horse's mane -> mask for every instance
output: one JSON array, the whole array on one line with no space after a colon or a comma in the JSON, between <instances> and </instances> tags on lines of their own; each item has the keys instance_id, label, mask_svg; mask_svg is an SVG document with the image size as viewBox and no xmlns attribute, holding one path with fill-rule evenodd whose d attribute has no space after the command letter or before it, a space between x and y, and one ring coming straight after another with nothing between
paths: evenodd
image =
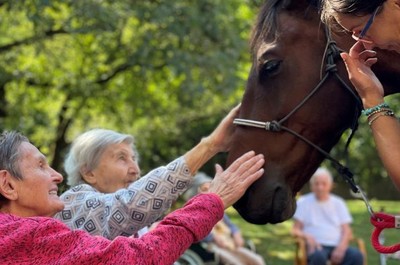
<instances>
[{"instance_id":1,"label":"horse's mane","mask_svg":"<svg viewBox=\"0 0 400 265\"><path fill-rule=\"evenodd\" d=\"M261 8L257 18L255 26L253 28L252 34L250 40L250 46L252 55L254 56L257 49L263 40L270 38L274 40L278 37L279 32L278 31L277 16L280 10L288 7L294 1L300 1L298 0L266 0ZM320 0L308 0L308 4L311 6L316 7L319 5Z\"/></svg>"}]
</instances>

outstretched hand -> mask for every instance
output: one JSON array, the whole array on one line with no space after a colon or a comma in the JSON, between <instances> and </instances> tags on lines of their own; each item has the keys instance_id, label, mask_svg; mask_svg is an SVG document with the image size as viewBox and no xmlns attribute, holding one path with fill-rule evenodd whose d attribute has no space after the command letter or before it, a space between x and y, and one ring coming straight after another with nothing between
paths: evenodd
<instances>
[{"instance_id":1,"label":"outstretched hand","mask_svg":"<svg viewBox=\"0 0 400 265\"><path fill-rule=\"evenodd\" d=\"M245 192L251 184L263 175L264 171L263 166L265 162L263 154L256 155L254 151L251 151L246 153L233 162L224 172L223 169L220 165L216 165L216 174L213 180L210 184L209 192L219 195L224 204L225 209L234 204Z\"/></svg>"},{"instance_id":2,"label":"outstretched hand","mask_svg":"<svg viewBox=\"0 0 400 265\"><path fill-rule=\"evenodd\" d=\"M239 104L231 110L225 118L221 121L217 127L208 137L213 147L216 148L216 152L225 152L229 151L229 150L234 132L235 126L232 121L238 116L240 108L240 104Z\"/></svg>"}]
</instances>

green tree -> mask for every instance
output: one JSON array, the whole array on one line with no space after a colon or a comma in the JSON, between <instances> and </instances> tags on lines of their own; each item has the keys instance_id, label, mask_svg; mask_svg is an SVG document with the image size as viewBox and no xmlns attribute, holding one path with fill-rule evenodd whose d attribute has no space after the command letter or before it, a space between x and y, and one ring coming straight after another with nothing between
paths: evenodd
<instances>
[{"instance_id":1,"label":"green tree","mask_svg":"<svg viewBox=\"0 0 400 265\"><path fill-rule=\"evenodd\" d=\"M16 129L27 135L49 157L53 167L61 171L63 158L70 142L78 134L92 127L110 128L135 135L142 158L141 166L145 171L182 153L211 131L216 124L241 97L249 65L248 39L256 8L256 1L189 0L177 1L87 0L83 1L53 0L11 1L0 1L1 32L0 49L0 129Z\"/></svg>"}]
</instances>

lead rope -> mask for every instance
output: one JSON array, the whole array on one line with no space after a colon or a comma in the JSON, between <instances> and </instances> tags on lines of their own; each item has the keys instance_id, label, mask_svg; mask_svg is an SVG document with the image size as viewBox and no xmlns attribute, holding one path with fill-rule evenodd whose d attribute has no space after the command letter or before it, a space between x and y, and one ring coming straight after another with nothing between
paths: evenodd
<instances>
[{"instance_id":1,"label":"lead rope","mask_svg":"<svg viewBox=\"0 0 400 265\"><path fill-rule=\"evenodd\" d=\"M331 161L336 169L339 173L350 186L353 191L359 193L363 200L370 215L370 222L375 227L371 235L371 243L375 250L380 253L387 254L391 254L400 251L400 243L389 246L384 246L380 240L380 236L384 229L388 229L393 228L400 229L400 215L392 215L385 213L381 212L377 213L374 212L364 191L356 184L354 180L353 175L348 168L343 166L340 163L335 165L335 161Z\"/></svg>"},{"instance_id":2,"label":"lead rope","mask_svg":"<svg viewBox=\"0 0 400 265\"><path fill-rule=\"evenodd\" d=\"M375 213L373 217L372 215L370 220L372 225L375 227L373 232L371 236L371 242L374 248L380 253L390 254L395 252L400 251L400 243L389 246L383 246L379 241L379 237L381 233L384 229L395 228L399 229L400 227L400 216L388 215L390 214L382 213Z\"/></svg>"}]
</instances>

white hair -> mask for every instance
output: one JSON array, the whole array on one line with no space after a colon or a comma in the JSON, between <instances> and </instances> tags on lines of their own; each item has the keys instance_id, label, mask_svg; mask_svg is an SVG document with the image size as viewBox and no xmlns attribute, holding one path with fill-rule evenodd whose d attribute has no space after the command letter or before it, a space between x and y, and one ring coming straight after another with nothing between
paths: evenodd
<instances>
[{"instance_id":1,"label":"white hair","mask_svg":"<svg viewBox=\"0 0 400 265\"><path fill-rule=\"evenodd\" d=\"M317 169L310 179L310 183L312 184L315 180L316 177L323 175L327 176L330 183L333 183L333 177L331 173L328 169L324 167L321 167Z\"/></svg>"},{"instance_id":2,"label":"white hair","mask_svg":"<svg viewBox=\"0 0 400 265\"><path fill-rule=\"evenodd\" d=\"M86 172L86 170L92 170L97 167L101 156L107 147L112 144L118 144L124 142L132 145L133 151L137 154L134 144L134 136L119 133L111 130L103 129L92 129L78 136L73 142L69 152L64 162L64 168L67 175L67 184L72 187L85 182L84 181L81 172L84 167Z\"/></svg>"}]
</instances>

